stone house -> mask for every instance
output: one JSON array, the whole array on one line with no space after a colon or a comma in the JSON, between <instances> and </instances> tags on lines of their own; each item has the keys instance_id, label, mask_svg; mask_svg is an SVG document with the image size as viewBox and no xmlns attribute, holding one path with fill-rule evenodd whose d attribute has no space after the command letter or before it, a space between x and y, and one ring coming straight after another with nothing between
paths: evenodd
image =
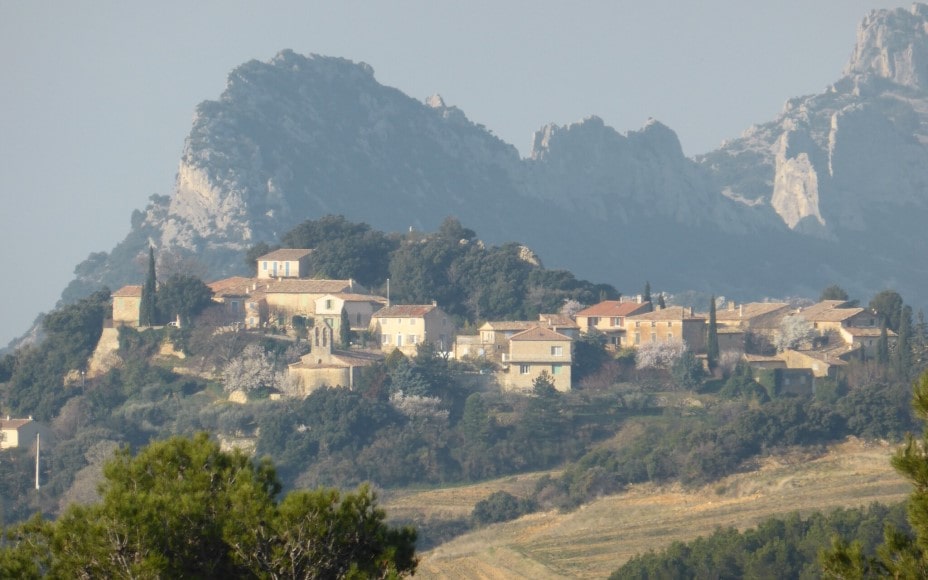
<instances>
[{"instance_id":1,"label":"stone house","mask_svg":"<svg viewBox=\"0 0 928 580\"><path fill-rule=\"evenodd\" d=\"M285 326L292 324L294 315L308 319L314 319L316 312L316 300L328 294L348 293L369 295L369 290L352 280L294 279L283 279L269 282L260 292L254 292L246 303L246 325L250 327L267 323Z\"/></svg>"},{"instance_id":2,"label":"stone house","mask_svg":"<svg viewBox=\"0 0 928 580\"><path fill-rule=\"evenodd\" d=\"M51 435L51 431L44 425L36 421L31 417L24 419L14 419L8 416L4 419L0 419L0 450L21 447L30 447L35 444L37 435L41 435L42 440L48 441Z\"/></svg>"},{"instance_id":3,"label":"stone house","mask_svg":"<svg viewBox=\"0 0 928 580\"><path fill-rule=\"evenodd\" d=\"M243 322L246 318L246 305L251 295L260 288L266 287L267 280L260 283L254 278L236 276L212 282L207 285L213 293L212 301L222 305L224 314L232 321Z\"/></svg>"},{"instance_id":4,"label":"stone house","mask_svg":"<svg viewBox=\"0 0 928 580\"><path fill-rule=\"evenodd\" d=\"M407 356L414 356L417 351L417 344L429 342L437 352L451 352L455 335L455 328L453 322L443 310L433 303L429 305L394 305L381 309L372 315L370 327L371 334L378 341L383 352L388 353L398 349Z\"/></svg>"},{"instance_id":5,"label":"stone house","mask_svg":"<svg viewBox=\"0 0 928 580\"><path fill-rule=\"evenodd\" d=\"M126 285L111 294L112 300L112 318L114 326L126 326L134 328L138 328L140 320L141 296L143 287L140 285Z\"/></svg>"},{"instance_id":6,"label":"stone house","mask_svg":"<svg viewBox=\"0 0 928 580\"><path fill-rule=\"evenodd\" d=\"M324 324L335 330L335 337L339 336L342 320L341 316L344 310L348 318L351 331L362 332L369 329L372 315L386 305L386 298L367 294L339 293L333 293L321 296L315 300L315 327Z\"/></svg>"},{"instance_id":7,"label":"stone house","mask_svg":"<svg viewBox=\"0 0 928 580\"><path fill-rule=\"evenodd\" d=\"M607 300L579 311L574 316L580 332L585 334L596 331L606 335L608 346L614 349L626 344L626 319L631 316L643 314L651 312L651 302Z\"/></svg>"},{"instance_id":8,"label":"stone house","mask_svg":"<svg viewBox=\"0 0 928 580\"><path fill-rule=\"evenodd\" d=\"M646 313L629 316L626 320L626 332L622 346L628 346L635 347L652 342L662 342L674 340L683 340L692 353L705 353L707 335L706 318L700 315L695 315L692 308L673 306Z\"/></svg>"},{"instance_id":9,"label":"stone house","mask_svg":"<svg viewBox=\"0 0 928 580\"><path fill-rule=\"evenodd\" d=\"M380 352L335 349L333 342L334 336L332 327L321 325L310 330L311 353L301 356L301 361L288 365L288 377L292 383L291 396L305 397L323 386L354 388L362 369L384 360L384 355Z\"/></svg>"},{"instance_id":10,"label":"stone house","mask_svg":"<svg viewBox=\"0 0 928 580\"><path fill-rule=\"evenodd\" d=\"M311 254L313 250L309 249L279 249L257 258L257 278L262 279L293 278L304 278L309 276Z\"/></svg>"},{"instance_id":11,"label":"stone house","mask_svg":"<svg viewBox=\"0 0 928 580\"><path fill-rule=\"evenodd\" d=\"M571 388L572 347L573 341L570 337L541 326L536 326L514 335L510 338L508 352L503 356L504 370L496 375L503 390L531 390L535 380L544 373L549 374L557 390L568 392Z\"/></svg>"}]
</instances>

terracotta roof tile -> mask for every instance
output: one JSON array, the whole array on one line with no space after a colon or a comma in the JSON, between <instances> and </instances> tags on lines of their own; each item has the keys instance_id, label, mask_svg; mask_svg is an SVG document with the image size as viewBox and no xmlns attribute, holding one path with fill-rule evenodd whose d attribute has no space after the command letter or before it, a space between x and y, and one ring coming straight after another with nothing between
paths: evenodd
<instances>
[{"instance_id":1,"label":"terracotta roof tile","mask_svg":"<svg viewBox=\"0 0 928 580\"><path fill-rule=\"evenodd\" d=\"M142 293L143 286L139 285L126 285L111 294L112 297L140 297Z\"/></svg>"},{"instance_id":2,"label":"terracotta roof tile","mask_svg":"<svg viewBox=\"0 0 928 580\"><path fill-rule=\"evenodd\" d=\"M394 305L384 308L373 314L373 318L412 318L421 317L436 309L436 305L428 304L430 305Z\"/></svg>"},{"instance_id":3,"label":"terracotta roof tile","mask_svg":"<svg viewBox=\"0 0 928 580\"><path fill-rule=\"evenodd\" d=\"M342 292L366 292L366 288L351 280L298 279L282 279L268 284L266 291L267 294L277 293L300 294L330 294Z\"/></svg>"},{"instance_id":4,"label":"terracotta roof tile","mask_svg":"<svg viewBox=\"0 0 928 580\"><path fill-rule=\"evenodd\" d=\"M240 296L245 295L251 292L257 279L238 276L232 277L212 282L206 285L213 291L214 295L218 297L227 296Z\"/></svg>"},{"instance_id":5,"label":"terracotta roof tile","mask_svg":"<svg viewBox=\"0 0 928 580\"><path fill-rule=\"evenodd\" d=\"M587 308L576 313L575 316L583 316L614 317L629 316L648 312L651 306L649 302L644 302L640 303L636 302L612 300L607 300Z\"/></svg>"},{"instance_id":6,"label":"terracotta roof tile","mask_svg":"<svg viewBox=\"0 0 928 580\"><path fill-rule=\"evenodd\" d=\"M524 331L510 337L511 341L573 341L570 337L541 326L537 326Z\"/></svg>"},{"instance_id":7,"label":"terracotta roof tile","mask_svg":"<svg viewBox=\"0 0 928 580\"><path fill-rule=\"evenodd\" d=\"M259 261L293 261L298 260L312 253L313 249L295 249L283 248L271 252L256 259Z\"/></svg>"},{"instance_id":8,"label":"terracotta roof tile","mask_svg":"<svg viewBox=\"0 0 928 580\"><path fill-rule=\"evenodd\" d=\"M673 306L647 313L638 314L628 317L634 320L660 321L663 320L705 320L704 316L691 314L691 309L677 306Z\"/></svg>"}]
</instances>

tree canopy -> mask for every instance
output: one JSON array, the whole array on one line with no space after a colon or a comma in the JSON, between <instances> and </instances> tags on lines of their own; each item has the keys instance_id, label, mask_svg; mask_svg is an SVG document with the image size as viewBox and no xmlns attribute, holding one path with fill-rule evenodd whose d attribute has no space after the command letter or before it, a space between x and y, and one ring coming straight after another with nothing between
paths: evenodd
<instances>
[{"instance_id":1,"label":"tree canopy","mask_svg":"<svg viewBox=\"0 0 928 580\"><path fill-rule=\"evenodd\" d=\"M414 573L416 566L414 529L387 527L383 510L377 507L376 497L366 486L346 495L331 489L292 492L277 502L281 486L270 462L253 463L242 451L225 452L203 432L192 439L177 437L148 446L134 457L124 448L105 466L101 503L88 506L72 505L55 523L37 517L8 531L6 541L0 552L0 577L124 577L295 578L392 577Z\"/></svg>"}]
</instances>

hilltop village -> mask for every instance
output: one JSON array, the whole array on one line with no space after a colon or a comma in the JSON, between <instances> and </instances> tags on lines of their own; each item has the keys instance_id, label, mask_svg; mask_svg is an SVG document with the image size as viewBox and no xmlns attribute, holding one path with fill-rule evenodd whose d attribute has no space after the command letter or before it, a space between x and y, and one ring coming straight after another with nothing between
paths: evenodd
<instances>
[{"instance_id":1,"label":"hilltop village","mask_svg":"<svg viewBox=\"0 0 928 580\"><path fill-rule=\"evenodd\" d=\"M568 304L561 312L541 313L536 320L487 320L470 333L463 333L439 304L393 304L388 296L377 295L354 280L308 278L312 249L279 249L258 257L256 277L232 277L208 283L215 309L220 312L225 322L219 332L271 332L290 340L303 340L309 351L287 367L290 389L274 395L304 397L322 387L353 387L362 369L382 360L395 351L414 357L423 345L449 359L481 361L485 386L495 386L504 391L530 391L541 376L547 378L558 391L569 391L574 385L575 342L582 337L596 336L612 354L629 349L654 354L657 366L685 352L693 354L705 373L710 374L720 362L731 366L741 361L756 373L768 372L778 392L813 394L816 378L837 378L850 361L876 358L881 344L890 351L897 337L894 331L887 329L876 312L837 298L799 307L785 302L723 303L713 312L698 312L691 308L664 304L663 295L654 303L641 295L601 301L590 306ZM106 324L90 372L100 372L107 354L117 349L116 334L118 327L140 328L143 286L130 284L112 293L112 318ZM647 366L647 357L639 357L639 367Z\"/></svg>"}]
</instances>

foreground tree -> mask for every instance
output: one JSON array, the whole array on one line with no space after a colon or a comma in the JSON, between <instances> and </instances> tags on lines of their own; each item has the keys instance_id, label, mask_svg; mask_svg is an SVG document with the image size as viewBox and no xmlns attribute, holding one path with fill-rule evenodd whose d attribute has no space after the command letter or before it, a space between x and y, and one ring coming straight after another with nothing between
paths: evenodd
<instances>
[{"instance_id":1,"label":"foreground tree","mask_svg":"<svg viewBox=\"0 0 928 580\"><path fill-rule=\"evenodd\" d=\"M882 577L905 578L928 578L928 426L919 438L908 435L904 446L898 450L892 459L892 466L914 486L908 500L907 509L908 520L914 533L914 537L904 533L892 526L886 526L883 545L878 548L876 558L865 555L859 542L849 544L843 539L835 537L831 551L822 552L820 558L825 578L861 578ZM928 423L928 371L921 376L915 387L912 405L917 416Z\"/></svg>"},{"instance_id":2,"label":"foreground tree","mask_svg":"<svg viewBox=\"0 0 928 580\"><path fill-rule=\"evenodd\" d=\"M366 486L345 496L334 490L297 491L276 502L281 487L273 467L266 460L256 465L241 451L224 452L203 433L192 439L178 437L148 446L135 458L125 449L105 466L101 504L70 507L57 522L47 522L38 517L8 532L5 545L0 550L0 577L115 577L292 578L393 577L414 572L417 563L414 549L415 531L410 528L394 529L384 524L385 514L376 504L376 497Z\"/></svg>"}]
</instances>

